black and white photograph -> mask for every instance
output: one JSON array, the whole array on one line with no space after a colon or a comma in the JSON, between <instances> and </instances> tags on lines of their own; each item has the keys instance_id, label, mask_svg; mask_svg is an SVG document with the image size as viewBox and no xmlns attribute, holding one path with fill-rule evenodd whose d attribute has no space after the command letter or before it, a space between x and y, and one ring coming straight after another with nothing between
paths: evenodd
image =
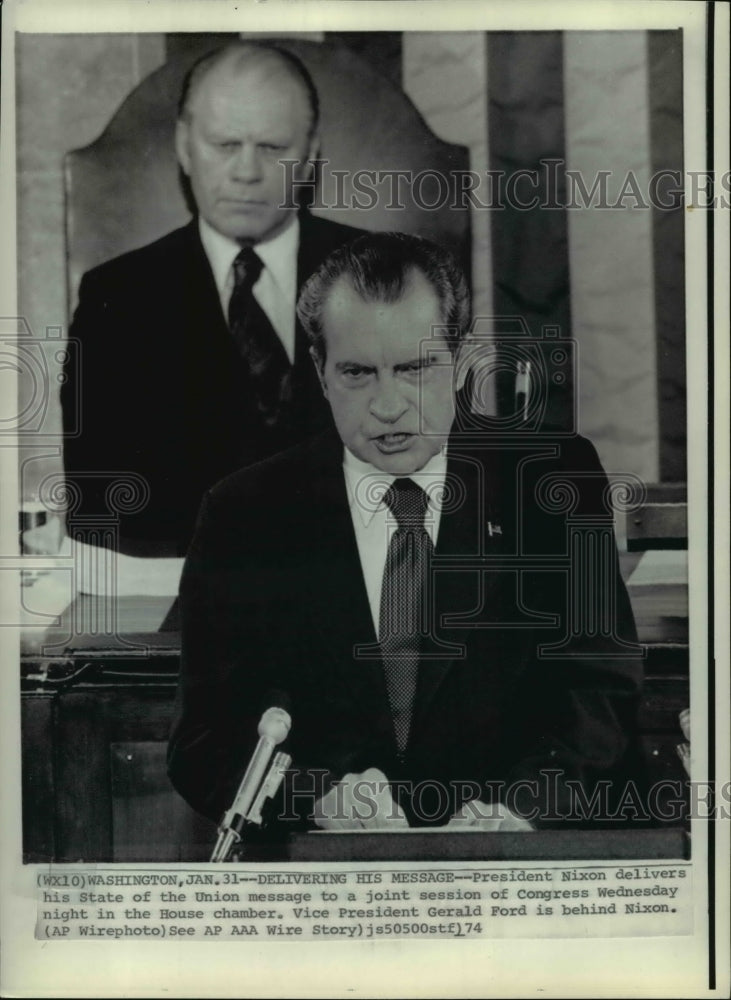
<instances>
[{"instance_id":1,"label":"black and white photograph","mask_svg":"<svg viewBox=\"0 0 731 1000\"><path fill-rule=\"evenodd\" d=\"M566 995L673 995L673 972L686 948L682 995L720 996L725 986L729 796L727 678L713 663L720 552L714 522L728 479L714 419L728 313L714 311L713 267L731 204L727 137L713 141L717 75L729 61L718 4L596 4L596 24L574 4L464 4L450 27L439 4L86 4L29 2L4 19L3 166L15 270L3 284L3 540L3 632L6 636L7 797L18 824L3 859L33 910L26 945L50 949L36 968L11 957L7 996L31 996L51 958L66 970L52 995L216 995L287 995L282 969L257 976L296 936L302 995L403 995L522 996L544 988ZM72 983L70 952L87 936L114 958L177 949L194 972L118 972L103 987ZM204 980L204 951L227 940L257 953L257 969ZM478 943L496 962L492 986L477 973ZM588 955L598 947L606 979L592 980ZM526 947L543 957L534 969L515 970ZM379 947L396 966L377 984ZM338 969L324 986L320 961Z\"/></svg>"}]
</instances>

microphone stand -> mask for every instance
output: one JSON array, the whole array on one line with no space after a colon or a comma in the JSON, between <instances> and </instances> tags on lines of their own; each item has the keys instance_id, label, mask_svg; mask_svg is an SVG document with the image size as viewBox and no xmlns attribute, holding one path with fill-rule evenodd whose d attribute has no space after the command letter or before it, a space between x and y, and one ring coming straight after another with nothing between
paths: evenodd
<instances>
[{"instance_id":1,"label":"microphone stand","mask_svg":"<svg viewBox=\"0 0 731 1000\"><path fill-rule=\"evenodd\" d=\"M267 799L273 798L282 783L285 771L291 766L292 758L287 753L277 752L271 760L275 747L286 739L291 725L291 718L285 710L278 708L269 708L262 716L258 728L260 738L230 808L225 813L219 826L218 838L210 859L212 863L232 860L233 855L238 853L243 844L243 832L247 823L262 826L262 809Z\"/></svg>"},{"instance_id":2,"label":"microphone stand","mask_svg":"<svg viewBox=\"0 0 731 1000\"><path fill-rule=\"evenodd\" d=\"M286 770L291 766L292 760L291 756L285 753L279 752L275 756L260 789L248 811L242 812L240 802L244 780L242 783L230 809L226 813L219 827L218 838L210 859L211 862L223 862L233 860L233 854L238 852L239 845L243 846L243 832L247 823L262 826L262 808L267 798L273 798L282 782Z\"/></svg>"}]
</instances>

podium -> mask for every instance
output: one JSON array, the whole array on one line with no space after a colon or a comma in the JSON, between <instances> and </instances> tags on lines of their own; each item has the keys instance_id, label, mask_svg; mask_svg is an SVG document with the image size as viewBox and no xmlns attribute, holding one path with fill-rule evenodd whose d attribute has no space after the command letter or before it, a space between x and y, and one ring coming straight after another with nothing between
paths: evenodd
<instances>
[{"instance_id":1,"label":"podium","mask_svg":"<svg viewBox=\"0 0 731 1000\"><path fill-rule=\"evenodd\" d=\"M166 777L165 760L179 666L180 638L169 599L118 599L111 618L89 598L78 598L53 630L25 635L21 664L24 858L26 862L207 862L216 836L215 824L196 815L175 792ZM421 830L405 834L315 834L296 836L280 848L279 860L303 861L468 860L523 860L601 858L679 858L687 855L686 835L668 810L669 825L653 830L543 831L537 834L496 834ZM641 735L650 781L684 784L687 779L674 747L683 738L677 722L679 711L688 704L687 619L678 606L675 617L667 618L667 587L630 588L642 643L647 647L646 684L640 712ZM116 623L115 635L100 627L90 634L80 633L75 622Z\"/></svg>"},{"instance_id":2,"label":"podium","mask_svg":"<svg viewBox=\"0 0 731 1000\"><path fill-rule=\"evenodd\" d=\"M685 831L677 828L633 830L546 830L534 832L471 832L432 828L398 832L307 833L293 835L286 844L278 845L281 860L296 862L429 862L560 861L689 859L689 838ZM255 848L251 853L244 853L244 861L265 860Z\"/></svg>"}]
</instances>

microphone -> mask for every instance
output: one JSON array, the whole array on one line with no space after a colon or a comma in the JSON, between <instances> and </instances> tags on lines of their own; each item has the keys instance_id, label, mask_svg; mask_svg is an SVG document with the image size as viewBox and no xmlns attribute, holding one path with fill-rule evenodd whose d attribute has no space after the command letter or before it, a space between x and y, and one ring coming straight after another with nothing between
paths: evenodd
<instances>
[{"instance_id":1,"label":"microphone","mask_svg":"<svg viewBox=\"0 0 731 1000\"><path fill-rule=\"evenodd\" d=\"M278 707L271 707L264 712L258 726L259 739L231 806L224 816L219 827L219 834L210 861L226 861L233 847L241 840L241 832L246 821L261 823L261 806L265 798L274 794L291 760L286 754L276 754L275 767L266 773L275 748L285 740L291 727L291 718L288 712ZM251 810L256 796L256 810Z\"/></svg>"},{"instance_id":2,"label":"microphone","mask_svg":"<svg viewBox=\"0 0 731 1000\"><path fill-rule=\"evenodd\" d=\"M516 412L520 411L521 415L521 419L524 423L528 417L531 392L531 362L518 360L516 368L516 375L514 387L515 401L515 406Z\"/></svg>"}]
</instances>

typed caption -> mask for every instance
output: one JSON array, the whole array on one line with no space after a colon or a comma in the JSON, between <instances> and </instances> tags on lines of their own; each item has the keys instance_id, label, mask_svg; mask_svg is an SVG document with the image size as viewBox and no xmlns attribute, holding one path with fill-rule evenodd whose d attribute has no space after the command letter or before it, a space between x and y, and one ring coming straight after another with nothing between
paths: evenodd
<instances>
[{"instance_id":1,"label":"typed caption","mask_svg":"<svg viewBox=\"0 0 731 1000\"><path fill-rule=\"evenodd\" d=\"M692 934L692 883L689 863L644 863L567 866L542 865L514 867L499 864L436 870L336 870L322 871L264 870L242 866L145 871L78 866L39 870L37 877L38 915L34 936L41 940L78 939L103 940L179 939L192 940L339 940L407 938L602 937Z\"/></svg>"}]
</instances>

